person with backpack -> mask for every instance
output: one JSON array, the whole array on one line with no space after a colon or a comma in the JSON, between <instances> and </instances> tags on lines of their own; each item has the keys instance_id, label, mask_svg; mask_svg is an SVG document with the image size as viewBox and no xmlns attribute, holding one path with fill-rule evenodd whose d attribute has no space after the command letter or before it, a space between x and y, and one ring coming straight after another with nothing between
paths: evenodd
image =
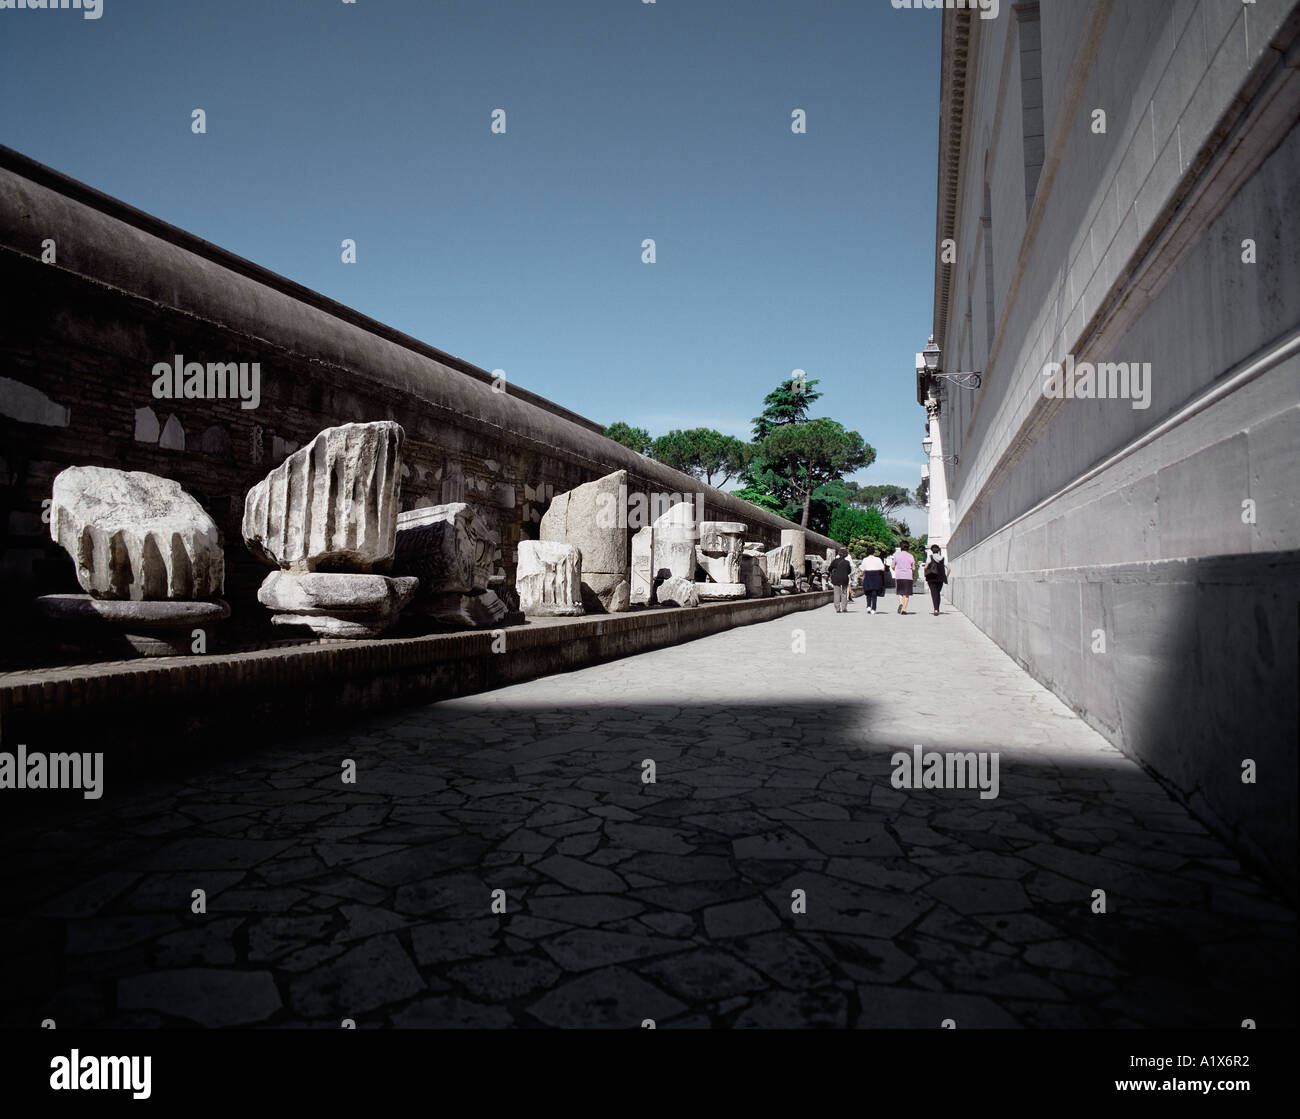
<instances>
[{"instance_id":1,"label":"person with backpack","mask_svg":"<svg viewBox=\"0 0 1300 1119\"><path fill-rule=\"evenodd\" d=\"M931 596L934 608L933 612L934 616L939 616L942 591L944 585L948 580L948 575L939 544L930 545L930 554L925 565L924 574Z\"/></svg>"},{"instance_id":2,"label":"person with backpack","mask_svg":"<svg viewBox=\"0 0 1300 1119\"><path fill-rule=\"evenodd\" d=\"M846 548L839 548L836 559L829 564L829 575L834 594L834 601L836 612L844 613L848 610L849 588L852 566L847 557L848 553Z\"/></svg>"}]
</instances>

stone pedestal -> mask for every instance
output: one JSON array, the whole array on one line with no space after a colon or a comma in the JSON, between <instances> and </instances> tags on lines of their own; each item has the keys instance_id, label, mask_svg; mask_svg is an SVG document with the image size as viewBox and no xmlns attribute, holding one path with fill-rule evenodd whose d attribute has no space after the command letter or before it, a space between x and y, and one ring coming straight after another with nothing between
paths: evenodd
<instances>
[{"instance_id":1,"label":"stone pedestal","mask_svg":"<svg viewBox=\"0 0 1300 1119\"><path fill-rule=\"evenodd\" d=\"M730 600L746 598L746 585L740 582L725 583L698 582L695 584L697 595L700 601Z\"/></svg>"},{"instance_id":2,"label":"stone pedestal","mask_svg":"<svg viewBox=\"0 0 1300 1119\"><path fill-rule=\"evenodd\" d=\"M411 577L394 578L368 573L295 573L276 571L269 574L258 591L259 602L275 612L271 622L278 626L303 626L322 637L365 638L378 636L391 627L418 587L418 579Z\"/></svg>"},{"instance_id":3,"label":"stone pedestal","mask_svg":"<svg viewBox=\"0 0 1300 1119\"><path fill-rule=\"evenodd\" d=\"M519 543L516 582L520 609L525 616L577 616L586 613L582 599L582 578L581 553L578 547L560 542L523 540Z\"/></svg>"},{"instance_id":4,"label":"stone pedestal","mask_svg":"<svg viewBox=\"0 0 1300 1119\"><path fill-rule=\"evenodd\" d=\"M710 582L721 584L733 584L739 582L739 562L743 546L743 536L747 526L739 522L703 521L699 527L699 542L696 546L696 563L708 577Z\"/></svg>"},{"instance_id":5,"label":"stone pedestal","mask_svg":"<svg viewBox=\"0 0 1300 1119\"><path fill-rule=\"evenodd\" d=\"M81 646L124 643L137 653L147 656L182 656L193 654L194 629L208 628L230 617L230 606L224 601L141 601L98 599L82 594L54 594L36 600L37 612L63 627L68 641Z\"/></svg>"}]
</instances>

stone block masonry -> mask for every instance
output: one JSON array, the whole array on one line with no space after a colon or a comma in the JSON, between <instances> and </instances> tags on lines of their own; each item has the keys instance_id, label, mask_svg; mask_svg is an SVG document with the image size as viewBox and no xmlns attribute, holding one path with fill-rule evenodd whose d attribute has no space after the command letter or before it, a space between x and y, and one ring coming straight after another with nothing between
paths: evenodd
<instances>
[{"instance_id":1,"label":"stone block masonry","mask_svg":"<svg viewBox=\"0 0 1300 1119\"><path fill-rule=\"evenodd\" d=\"M955 256L935 264L934 336L945 381L930 380L923 393L933 440L930 538L946 544L952 572L951 601L1010 656L1158 780L1294 901L1297 890L1297 600L1300 596L1300 518L1295 493L1300 435L1300 122L1300 5L1293 0L1238 4L1207 0L1098 4L1044 0L1018 9L1018 19L982 23L966 12L944 12L938 241L956 246ZM1023 128L1017 86L1041 106L1042 121ZM1103 104L1111 111L1109 131L1093 131L1086 123ZM959 371L982 371L977 390L950 378Z\"/></svg>"}]
</instances>

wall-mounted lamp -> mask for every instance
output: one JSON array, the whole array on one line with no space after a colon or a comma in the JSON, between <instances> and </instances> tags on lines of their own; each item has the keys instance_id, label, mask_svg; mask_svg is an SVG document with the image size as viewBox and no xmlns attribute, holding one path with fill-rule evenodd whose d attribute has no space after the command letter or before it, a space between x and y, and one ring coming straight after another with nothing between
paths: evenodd
<instances>
[{"instance_id":1,"label":"wall-mounted lamp","mask_svg":"<svg viewBox=\"0 0 1300 1119\"><path fill-rule=\"evenodd\" d=\"M939 364L942 352L932 336L921 355L926 375L930 381L940 380L947 381L959 387L969 389L978 389L982 384L983 372L939 372Z\"/></svg>"},{"instance_id":2,"label":"wall-mounted lamp","mask_svg":"<svg viewBox=\"0 0 1300 1119\"><path fill-rule=\"evenodd\" d=\"M958 465L959 459L957 455L949 456L932 456L933 440L929 435L922 441L922 446L925 453L929 459L933 461L936 457L940 462L951 465Z\"/></svg>"}]
</instances>

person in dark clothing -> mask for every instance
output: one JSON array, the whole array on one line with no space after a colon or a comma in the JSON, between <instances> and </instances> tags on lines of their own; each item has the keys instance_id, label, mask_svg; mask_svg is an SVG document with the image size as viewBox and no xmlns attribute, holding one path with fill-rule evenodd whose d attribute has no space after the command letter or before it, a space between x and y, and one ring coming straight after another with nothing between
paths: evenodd
<instances>
[{"instance_id":1,"label":"person in dark clothing","mask_svg":"<svg viewBox=\"0 0 1300 1119\"><path fill-rule=\"evenodd\" d=\"M947 569L938 544L930 546L930 554L925 565L924 574L931 596L934 608L933 613L937 617L940 613L940 605L943 586L947 581Z\"/></svg>"},{"instance_id":2,"label":"person in dark clothing","mask_svg":"<svg viewBox=\"0 0 1300 1119\"><path fill-rule=\"evenodd\" d=\"M849 586L852 570L852 566L847 557L847 549L840 547L836 559L830 564L829 573L834 595L835 612L846 613L849 597Z\"/></svg>"}]
</instances>

